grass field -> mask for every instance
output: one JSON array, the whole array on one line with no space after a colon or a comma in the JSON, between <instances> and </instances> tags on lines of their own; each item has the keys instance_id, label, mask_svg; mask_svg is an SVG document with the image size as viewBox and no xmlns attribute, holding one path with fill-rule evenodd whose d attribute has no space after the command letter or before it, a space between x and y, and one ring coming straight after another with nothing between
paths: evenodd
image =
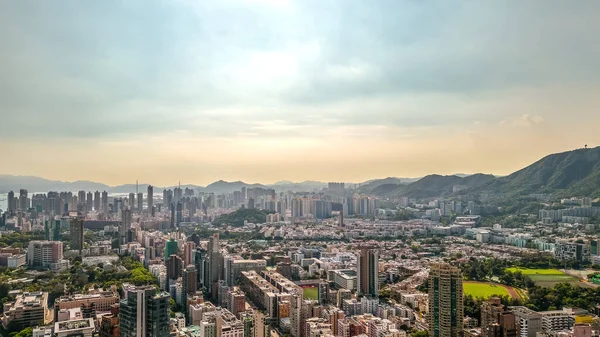
<instances>
[{"instance_id":1,"label":"grass field","mask_svg":"<svg viewBox=\"0 0 600 337\"><path fill-rule=\"evenodd\" d=\"M579 283L579 279L575 277L569 275L557 269L539 269L519 268L513 267L506 270L514 273L514 272L518 271L529 278L537 285L543 287L552 287L556 284L561 283Z\"/></svg>"},{"instance_id":2,"label":"grass field","mask_svg":"<svg viewBox=\"0 0 600 337\"><path fill-rule=\"evenodd\" d=\"M517 297L519 296L513 288L498 284L477 282L469 281L464 281L463 284L463 290L465 295L470 295L477 298L482 298L486 299L495 295Z\"/></svg>"},{"instance_id":3,"label":"grass field","mask_svg":"<svg viewBox=\"0 0 600 337\"><path fill-rule=\"evenodd\" d=\"M318 289L317 287L314 287L310 288L304 288L303 293L304 291L304 298L307 299L311 299L318 300Z\"/></svg>"}]
</instances>

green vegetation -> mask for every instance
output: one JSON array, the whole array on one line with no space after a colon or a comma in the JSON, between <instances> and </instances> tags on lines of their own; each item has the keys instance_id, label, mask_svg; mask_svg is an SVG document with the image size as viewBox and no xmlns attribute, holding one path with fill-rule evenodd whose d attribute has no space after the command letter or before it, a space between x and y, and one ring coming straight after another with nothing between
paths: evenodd
<instances>
[{"instance_id":1,"label":"green vegetation","mask_svg":"<svg viewBox=\"0 0 600 337\"><path fill-rule=\"evenodd\" d=\"M24 248L28 245L29 241L36 240L44 240L46 235L42 232L26 233L20 233L14 232L12 233L0 236L0 247L6 247L10 246L20 248Z\"/></svg>"},{"instance_id":2,"label":"green vegetation","mask_svg":"<svg viewBox=\"0 0 600 337\"><path fill-rule=\"evenodd\" d=\"M13 332L8 335L11 337L29 337L33 336L33 328L29 327L17 332Z\"/></svg>"},{"instance_id":3,"label":"green vegetation","mask_svg":"<svg viewBox=\"0 0 600 337\"><path fill-rule=\"evenodd\" d=\"M510 296L509 292L506 286L497 284L489 283L476 282L464 281L463 284L464 294L472 296L476 298L480 298L487 299L494 296Z\"/></svg>"},{"instance_id":4,"label":"green vegetation","mask_svg":"<svg viewBox=\"0 0 600 337\"><path fill-rule=\"evenodd\" d=\"M314 287L310 288L304 288L303 293L304 291L304 297L305 299L309 299L318 300L318 289L317 287Z\"/></svg>"},{"instance_id":5,"label":"green vegetation","mask_svg":"<svg viewBox=\"0 0 600 337\"><path fill-rule=\"evenodd\" d=\"M217 226L224 225L229 225L235 227L241 227L244 225L244 221L248 221L250 223L266 223L266 215L273 213L272 211L253 209L239 209L234 212L222 215L218 217L213 221L213 225Z\"/></svg>"},{"instance_id":6,"label":"green vegetation","mask_svg":"<svg viewBox=\"0 0 600 337\"><path fill-rule=\"evenodd\" d=\"M527 278L533 282L537 285L543 287L552 287L559 283L579 283L579 279L576 278L556 269L539 269L523 268L514 267L505 269L508 276L511 272L513 275L520 274Z\"/></svg>"}]
</instances>

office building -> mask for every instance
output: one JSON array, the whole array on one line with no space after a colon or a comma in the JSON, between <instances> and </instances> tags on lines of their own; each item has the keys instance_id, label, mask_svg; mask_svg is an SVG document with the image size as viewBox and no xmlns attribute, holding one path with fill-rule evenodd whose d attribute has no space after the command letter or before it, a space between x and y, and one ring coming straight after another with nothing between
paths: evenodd
<instances>
[{"instance_id":1,"label":"office building","mask_svg":"<svg viewBox=\"0 0 600 337\"><path fill-rule=\"evenodd\" d=\"M429 283L429 312L427 318L429 326L429 337L459 337L463 335L463 320L464 316L462 274L460 269L449 264L443 263L435 263L430 266Z\"/></svg>"},{"instance_id":2,"label":"office building","mask_svg":"<svg viewBox=\"0 0 600 337\"><path fill-rule=\"evenodd\" d=\"M46 324L46 318L48 315L48 309L47 305L48 297L48 293L44 292L25 292L16 296L14 302L9 302L4 304L4 311L2 317L2 324L5 329L10 326L18 331L27 327L31 327Z\"/></svg>"},{"instance_id":3,"label":"office building","mask_svg":"<svg viewBox=\"0 0 600 337\"><path fill-rule=\"evenodd\" d=\"M358 258L357 271L357 288L359 295L377 297L379 294L379 265L378 252L377 250L363 247L360 250Z\"/></svg>"},{"instance_id":4,"label":"office building","mask_svg":"<svg viewBox=\"0 0 600 337\"><path fill-rule=\"evenodd\" d=\"M168 293L162 292L157 293L156 289L152 286L146 286L138 287L128 284L123 284L124 298L120 303L120 337L145 337L149 336L156 337L170 337L169 327L170 321L169 311L170 297Z\"/></svg>"}]
</instances>

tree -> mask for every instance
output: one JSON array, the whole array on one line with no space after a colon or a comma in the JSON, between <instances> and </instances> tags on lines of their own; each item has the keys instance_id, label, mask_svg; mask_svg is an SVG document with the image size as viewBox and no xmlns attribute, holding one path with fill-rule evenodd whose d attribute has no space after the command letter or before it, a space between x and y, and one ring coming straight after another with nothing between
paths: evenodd
<instances>
[{"instance_id":1,"label":"tree","mask_svg":"<svg viewBox=\"0 0 600 337\"><path fill-rule=\"evenodd\" d=\"M424 330L420 330L422 331L419 331L412 333L412 337L428 337L428 332Z\"/></svg>"}]
</instances>

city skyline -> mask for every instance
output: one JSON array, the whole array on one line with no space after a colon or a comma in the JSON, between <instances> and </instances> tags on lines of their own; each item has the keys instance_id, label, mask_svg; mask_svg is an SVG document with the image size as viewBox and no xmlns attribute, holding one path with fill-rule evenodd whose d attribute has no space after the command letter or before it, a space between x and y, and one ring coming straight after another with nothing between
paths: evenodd
<instances>
[{"instance_id":1,"label":"city skyline","mask_svg":"<svg viewBox=\"0 0 600 337\"><path fill-rule=\"evenodd\" d=\"M360 181L391 176L414 177L432 173L479 172L505 175L546 154L597 144L592 137L600 120L597 112L600 71L595 65L600 53L595 34L600 25L594 16L600 3L584 0L574 5L556 1L533 1L512 6L494 3L366 3L244 0L215 2L89 3L17 1L0 4L0 37L5 47L0 57L0 115L4 121L0 139L0 150L9 163L1 173L41 176L58 180L97 180L116 186L137 179L164 187L175 179L203 185L220 179L270 183L280 180Z\"/></svg>"}]
</instances>

